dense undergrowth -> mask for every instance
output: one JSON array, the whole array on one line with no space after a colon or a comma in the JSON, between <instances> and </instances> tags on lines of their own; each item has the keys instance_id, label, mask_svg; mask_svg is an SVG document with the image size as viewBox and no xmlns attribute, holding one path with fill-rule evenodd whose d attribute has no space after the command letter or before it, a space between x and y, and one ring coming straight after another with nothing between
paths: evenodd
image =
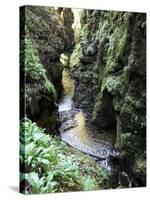
<instances>
[{"instance_id":1,"label":"dense undergrowth","mask_svg":"<svg viewBox=\"0 0 150 200\"><path fill-rule=\"evenodd\" d=\"M20 165L21 171L20 177L21 189L24 193L29 194L40 193L59 192L89 190L96 190L108 187L108 177L107 172L103 169L93 160L89 156L85 155L79 151L72 148L68 146L63 142L56 136L46 134L44 129L39 128L36 123L34 123L26 118L21 121L20 130Z\"/></svg>"}]
</instances>

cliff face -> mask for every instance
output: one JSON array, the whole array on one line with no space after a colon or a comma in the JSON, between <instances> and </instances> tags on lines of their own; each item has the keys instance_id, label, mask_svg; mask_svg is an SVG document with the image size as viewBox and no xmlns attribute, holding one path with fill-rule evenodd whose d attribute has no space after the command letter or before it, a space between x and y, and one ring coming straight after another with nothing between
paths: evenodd
<instances>
[{"instance_id":1,"label":"cliff face","mask_svg":"<svg viewBox=\"0 0 150 200\"><path fill-rule=\"evenodd\" d=\"M71 69L76 82L75 93L74 98L76 106L84 109L89 112L92 118L92 121L98 129L116 129L116 146L121 150L120 158L121 162L120 167L122 171L126 171L123 166L128 166L128 171L140 182L141 186L146 184L145 176L146 170L145 158L146 130L146 15L141 13L133 13L109 11L85 10L81 13L81 24L82 26L77 44L71 57L70 64Z\"/></svg>"},{"instance_id":2,"label":"cliff face","mask_svg":"<svg viewBox=\"0 0 150 200\"><path fill-rule=\"evenodd\" d=\"M74 46L74 31L72 27L72 25L74 21L74 16L71 8L57 8L57 12L64 27L65 33L67 37L68 47L68 48L65 49L67 50L72 49Z\"/></svg>"},{"instance_id":3,"label":"cliff face","mask_svg":"<svg viewBox=\"0 0 150 200\"><path fill-rule=\"evenodd\" d=\"M21 105L26 104L26 110L21 109L21 118L24 117L24 113L30 119L37 122L41 127L47 128L47 130L54 132L58 129L58 111L56 103L61 95L62 89L62 73L63 67L60 61L60 54L67 48L69 44L69 40L65 30L65 28L61 21L59 16L54 8L30 6L26 6L21 8L20 25L20 51L21 87Z\"/></svg>"}]
</instances>

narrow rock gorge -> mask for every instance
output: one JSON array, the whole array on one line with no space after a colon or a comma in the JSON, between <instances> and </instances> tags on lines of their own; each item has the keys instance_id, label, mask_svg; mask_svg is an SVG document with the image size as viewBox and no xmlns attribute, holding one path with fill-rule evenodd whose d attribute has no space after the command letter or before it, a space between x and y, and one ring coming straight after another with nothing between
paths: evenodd
<instances>
[{"instance_id":1,"label":"narrow rock gorge","mask_svg":"<svg viewBox=\"0 0 150 200\"><path fill-rule=\"evenodd\" d=\"M21 125L26 134L30 132L26 126L26 123L34 126L34 122L40 130L34 133L33 142L37 133L44 134L48 141L53 141L52 146L58 154L53 164L54 154L49 153L49 159L44 157L47 161L38 159L39 163L35 169L30 158L34 160L34 156L30 157L28 161L21 160L21 173L28 173L29 178L23 177L21 184L21 188L25 193L29 193L86 190L91 190L107 188L120 188L146 186L146 13L92 10L63 8L55 8L35 6L26 6L21 8L20 13L20 115ZM38 192L32 184L30 174L33 170L40 179L42 177L49 178L48 172L54 173L48 183L42 182ZM55 170L63 165L56 162L63 157L62 163L70 159L70 170L76 166L75 170L69 175L64 171L64 176L59 172L58 178ZM83 170L86 165L86 161L88 167L85 171ZM74 172L79 171L79 178ZM40 137L36 141L40 144ZM61 183L60 177L65 181ZM54 180L55 184L50 186ZM66 164L63 169L65 171ZM23 135L24 140L26 135ZM80 156L82 159L78 160ZM57 163L56 169L54 167ZM47 164L48 166L42 167Z\"/></svg>"}]
</instances>

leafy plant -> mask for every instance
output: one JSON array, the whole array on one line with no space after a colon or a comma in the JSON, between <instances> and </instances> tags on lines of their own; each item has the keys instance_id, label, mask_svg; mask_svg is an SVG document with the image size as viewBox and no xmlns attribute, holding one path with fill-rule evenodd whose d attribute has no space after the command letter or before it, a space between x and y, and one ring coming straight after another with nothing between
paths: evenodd
<instances>
[{"instance_id":1,"label":"leafy plant","mask_svg":"<svg viewBox=\"0 0 150 200\"><path fill-rule=\"evenodd\" d=\"M32 47L32 43L29 39L25 38L24 40L21 40L21 50L20 54L22 55L20 55L21 61L21 67L24 68L26 76L31 76L33 79L38 80L40 79L42 74L45 73L46 70L44 68L42 64L40 64L40 63L37 50L36 50Z\"/></svg>"},{"instance_id":2,"label":"leafy plant","mask_svg":"<svg viewBox=\"0 0 150 200\"><path fill-rule=\"evenodd\" d=\"M91 178L90 176L89 176L85 178L84 176L83 181L84 190L86 191L91 190L95 190L99 189L99 188L98 184L95 178Z\"/></svg>"},{"instance_id":3,"label":"leafy plant","mask_svg":"<svg viewBox=\"0 0 150 200\"><path fill-rule=\"evenodd\" d=\"M96 190L102 187L105 187L103 183L107 180L107 175L106 171L102 169L90 158L79 151L67 146L66 144L59 140L57 136L48 135L44 132L45 130L38 127L37 124L26 118L21 120L20 129L20 154L21 176L20 183L27 182L29 186L25 187L25 193L40 193L72 191L89 190Z\"/></svg>"}]
</instances>

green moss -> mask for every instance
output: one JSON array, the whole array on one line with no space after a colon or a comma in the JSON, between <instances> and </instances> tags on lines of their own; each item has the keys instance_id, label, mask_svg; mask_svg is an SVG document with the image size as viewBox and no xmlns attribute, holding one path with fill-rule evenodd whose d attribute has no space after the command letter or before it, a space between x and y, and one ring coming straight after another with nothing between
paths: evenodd
<instances>
[{"instance_id":1,"label":"green moss","mask_svg":"<svg viewBox=\"0 0 150 200\"><path fill-rule=\"evenodd\" d=\"M33 48L32 43L30 39L25 38L25 40L21 40L20 58L21 60L21 69L24 70L26 78L31 80L31 79L36 81L38 80L42 82L43 80L43 84L47 91L47 92L51 94L56 98L56 92L54 86L48 79L46 73L46 71L43 66L40 62L37 50Z\"/></svg>"},{"instance_id":2,"label":"green moss","mask_svg":"<svg viewBox=\"0 0 150 200\"><path fill-rule=\"evenodd\" d=\"M102 125L108 123L108 118L103 116L110 114L110 109L114 110L117 121L117 145L120 149L123 158L131 165L131 169L139 158L135 154L140 155L145 151L146 131L146 98L145 94L146 62L146 24L145 26L146 15L142 13L134 13L111 11L92 11L86 14L86 21L84 18L83 21L82 29L83 34L80 39L82 48L82 56L78 63L78 67L74 69L75 78L77 79L77 90L75 90L81 94L75 94L75 99L78 105L82 108L84 108L91 113L93 122L98 128ZM111 99L111 109L110 107L110 102L107 102L104 96L106 90ZM95 52L92 55L88 54L88 50L93 44ZM137 169L141 167L141 174L144 173L144 169L143 165L137 164ZM91 62L91 66L86 62L81 61L87 61L87 57ZM88 30L90 34L86 34Z\"/></svg>"},{"instance_id":3,"label":"green moss","mask_svg":"<svg viewBox=\"0 0 150 200\"><path fill-rule=\"evenodd\" d=\"M51 59L56 58L57 58L59 54L64 48L64 43L62 38L64 37L64 33L62 30L61 35L60 37L59 33L60 34L58 27L63 29L59 22L59 17L58 19L57 15L53 9L48 9L44 7L34 6L26 6L26 10L25 8L26 14L26 33L30 35L30 37L36 48L40 53L40 57L47 56L51 57Z\"/></svg>"},{"instance_id":4,"label":"green moss","mask_svg":"<svg viewBox=\"0 0 150 200\"><path fill-rule=\"evenodd\" d=\"M86 24L84 24L84 25L80 31L79 38L80 36L80 40L82 40L82 41L88 38L89 33L88 29L88 25Z\"/></svg>"},{"instance_id":5,"label":"green moss","mask_svg":"<svg viewBox=\"0 0 150 200\"><path fill-rule=\"evenodd\" d=\"M106 21L101 21L99 24L98 30L96 32L96 39L104 38L102 39L107 38L109 37L108 31L109 27L109 23L108 20L104 20Z\"/></svg>"},{"instance_id":6,"label":"green moss","mask_svg":"<svg viewBox=\"0 0 150 200\"><path fill-rule=\"evenodd\" d=\"M120 134L120 139L119 144L120 142L120 147L125 147L126 145L127 149L130 145L131 147L132 140L132 136L131 132L127 133L124 133Z\"/></svg>"},{"instance_id":7,"label":"green moss","mask_svg":"<svg viewBox=\"0 0 150 200\"><path fill-rule=\"evenodd\" d=\"M127 31L125 30L122 37L121 38L119 42L118 40L117 52L117 56L118 58L122 58L124 52L127 39Z\"/></svg>"},{"instance_id":8,"label":"green moss","mask_svg":"<svg viewBox=\"0 0 150 200\"><path fill-rule=\"evenodd\" d=\"M46 73L43 73L42 76L44 80L44 85L48 92L53 95L54 98L58 97L57 96L55 88L51 81L49 81L46 75Z\"/></svg>"},{"instance_id":9,"label":"green moss","mask_svg":"<svg viewBox=\"0 0 150 200\"><path fill-rule=\"evenodd\" d=\"M146 173L146 160L143 158L137 158L134 165L134 170L137 172L135 173L144 174Z\"/></svg>"},{"instance_id":10,"label":"green moss","mask_svg":"<svg viewBox=\"0 0 150 200\"><path fill-rule=\"evenodd\" d=\"M79 62L79 57L81 53L81 47L80 43L76 45L72 54L71 53L70 62L70 68L72 68L76 66Z\"/></svg>"},{"instance_id":11,"label":"green moss","mask_svg":"<svg viewBox=\"0 0 150 200\"><path fill-rule=\"evenodd\" d=\"M111 95L116 95L120 90L121 87L120 87L122 83L121 82L120 77L118 77L112 76L111 78L111 76L107 79L106 83L106 87L109 93L113 94Z\"/></svg>"},{"instance_id":12,"label":"green moss","mask_svg":"<svg viewBox=\"0 0 150 200\"><path fill-rule=\"evenodd\" d=\"M112 74L118 71L119 69L119 64L116 62L112 62L109 66L107 70L107 73Z\"/></svg>"},{"instance_id":13,"label":"green moss","mask_svg":"<svg viewBox=\"0 0 150 200\"><path fill-rule=\"evenodd\" d=\"M21 49L20 54L21 64L21 68L25 71L25 75L26 77L29 76L33 79L35 80L39 80L46 71L43 66L40 62L38 55L38 54L37 50L33 49L31 41L29 39L25 38L25 40L21 40Z\"/></svg>"}]
</instances>

